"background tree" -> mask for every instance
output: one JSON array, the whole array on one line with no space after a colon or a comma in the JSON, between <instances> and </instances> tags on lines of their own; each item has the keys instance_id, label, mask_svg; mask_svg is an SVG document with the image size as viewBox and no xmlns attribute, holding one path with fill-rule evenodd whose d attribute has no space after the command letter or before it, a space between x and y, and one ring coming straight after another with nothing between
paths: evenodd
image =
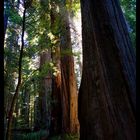
<instances>
[{"instance_id":1,"label":"background tree","mask_svg":"<svg viewBox=\"0 0 140 140\"><path fill-rule=\"evenodd\" d=\"M8 121L7 128L7 132L6 137L7 135L7 140L10 140L11 138L11 133L10 135L11 131L12 125L13 114L15 107L16 102L19 92L21 84L21 79L22 81L21 77L22 73L22 58L23 54L24 40L24 35L25 25L25 21L26 7L25 8L23 13L23 17L22 32L22 43L20 52L19 61L18 77L18 82L16 88L15 93L13 97L9 112L8 113Z\"/></svg>"},{"instance_id":2,"label":"background tree","mask_svg":"<svg viewBox=\"0 0 140 140\"><path fill-rule=\"evenodd\" d=\"M62 108L63 112L62 113L62 128L64 132L77 133L78 131L78 127L77 108L77 103L78 97L76 83L76 79L74 71L74 59L72 55L72 49L70 27L70 13L69 13L67 8L66 7L67 2L62 3L62 4L60 8L61 10L62 23L61 28L62 28L61 37L60 51L62 56L61 57L61 77L62 83L61 87L62 97L61 96Z\"/></svg>"},{"instance_id":3,"label":"background tree","mask_svg":"<svg viewBox=\"0 0 140 140\"><path fill-rule=\"evenodd\" d=\"M57 1L52 0L50 1L51 7L50 15L51 21L51 28L52 38L51 42L52 46L52 61L54 65L54 71L52 77L52 95L51 95L53 103L52 101L52 103L51 118L52 116L51 123L51 135L56 135L61 133L62 129L62 115L61 98L61 77L60 54L60 30L61 26L60 21L60 14L58 10L57 9L59 6L60 2L56 0Z\"/></svg>"}]
</instances>

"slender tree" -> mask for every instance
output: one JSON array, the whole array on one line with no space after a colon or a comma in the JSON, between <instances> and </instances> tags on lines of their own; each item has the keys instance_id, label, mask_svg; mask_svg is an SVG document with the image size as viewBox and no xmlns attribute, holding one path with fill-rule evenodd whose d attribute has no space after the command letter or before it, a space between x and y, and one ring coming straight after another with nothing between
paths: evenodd
<instances>
[{"instance_id":1,"label":"slender tree","mask_svg":"<svg viewBox=\"0 0 140 140\"><path fill-rule=\"evenodd\" d=\"M136 138L135 129L136 122L135 121L136 87L136 81L135 56L134 51L132 47L129 35L125 21L121 10L119 0L81 0L82 20L83 56L83 69L82 80L79 93L79 110L80 132L80 140L102 140L100 139L109 140L133 140Z\"/></svg>"},{"instance_id":2,"label":"slender tree","mask_svg":"<svg viewBox=\"0 0 140 140\"><path fill-rule=\"evenodd\" d=\"M22 34L21 39L22 37L22 43L20 52L19 61L18 76L18 82L16 88L15 93L13 97L12 101L8 115L8 121L6 135L6 139L9 140L11 139L11 130L12 126L13 114L15 107L16 103L20 88L21 84L22 72L22 59L23 55L24 41L25 24L25 17L26 11L25 0L24 3L24 7L25 5L23 14L22 29Z\"/></svg>"}]
</instances>

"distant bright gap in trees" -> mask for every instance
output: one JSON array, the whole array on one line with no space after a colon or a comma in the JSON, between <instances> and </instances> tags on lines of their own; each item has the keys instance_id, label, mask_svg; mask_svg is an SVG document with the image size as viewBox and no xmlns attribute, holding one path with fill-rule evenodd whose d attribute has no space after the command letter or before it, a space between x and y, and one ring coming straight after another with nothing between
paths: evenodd
<instances>
[{"instance_id":1,"label":"distant bright gap in trees","mask_svg":"<svg viewBox=\"0 0 140 140\"><path fill-rule=\"evenodd\" d=\"M82 54L82 30L81 26L82 28L81 21L81 11L79 8L79 11L78 11L76 16L73 19L73 21L74 22L70 22L71 32L72 44L74 45L72 45L74 56L74 67L77 79L77 84L78 88L80 87L82 72L82 60L83 62L82 57L83 59ZM72 21L72 19L70 20L71 21Z\"/></svg>"}]
</instances>

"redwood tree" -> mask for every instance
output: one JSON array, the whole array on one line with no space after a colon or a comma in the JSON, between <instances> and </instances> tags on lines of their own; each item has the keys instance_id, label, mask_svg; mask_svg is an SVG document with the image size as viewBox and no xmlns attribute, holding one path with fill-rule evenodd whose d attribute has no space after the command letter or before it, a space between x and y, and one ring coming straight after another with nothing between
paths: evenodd
<instances>
[{"instance_id":1,"label":"redwood tree","mask_svg":"<svg viewBox=\"0 0 140 140\"><path fill-rule=\"evenodd\" d=\"M50 1L51 7L50 15L51 21L51 31L53 35L55 41L53 42L52 40L52 49L53 47L52 56L52 61L56 70L54 75L52 75L52 95L51 95L53 103L52 102L51 113L51 118L52 116L51 123L51 128L50 132L52 136L53 135L60 134L61 133L62 125L62 116L61 99L61 76L60 59L60 39L58 30L60 29L60 19L59 12L57 10L57 6L59 6L59 2L52 0Z\"/></svg>"},{"instance_id":2,"label":"redwood tree","mask_svg":"<svg viewBox=\"0 0 140 140\"><path fill-rule=\"evenodd\" d=\"M40 81L41 79L40 86L39 98L40 116L40 121L39 125L40 124L39 128L42 128L48 130L49 133L50 121L51 117L50 110L50 101L51 103L50 99L52 90L52 76L51 71L49 67L49 62L51 62L51 48L48 47L48 50L43 52L42 53L40 57L40 69L41 73L45 70L43 69L47 69L48 70L44 72L46 73L42 75ZM45 66L48 65L48 67Z\"/></svg>"},{"instance_id":3,"label":"redwood tree","mask_svg":"<svg viewBox=\"0 0 140 140\"><path fill-rule=\"evenodd\" d=\"M40 37L41 41L40 43L40 47L42 51L40 54L40 83L39 100L39 108L40 108L38 113L39 117L37 125L38 124L39 126L36 125L36 127L39 127L34 129L44 129L48 131L48 133L49 133L51 118L51 111L50 107L51 100L52 84L52 72L50 64L52 61L51 51L52 52L49 42L50 41L48 36L47 33L48 33L50 28L49 26L44 26L45 30L43 34ZM48 9L49 11L49 6L47 2L42 0L40 0L40 4L43 11L43 14L40 15L40 25L41 27L41 23L46 22L46 23L49 22L49 18L48 20L49 15L47 15Z\"/></svg>"},{"instance_id":4,"label":"redwood tree","mask_svg":"<svg viewBox=\"0 0 140 140\"><path fill-rule=\"evenodd\" d=\"M52 129L56 134L60 131L57 129L61 129L63 133L77 133L79 125L78 122L77 110L78 106L77 107L78 97L76 83L76 79L74 71L74 60L72 54L72 45L71 40L70 25L69 21L70 15L66 7L66 3L63 1L61 2L51 1L51 31L53 34L55 38L56 42L53 46L55 51L52 53L52 57L54 65L57 69L59 72L53 77L52 94L53 100L55 100L55 102L53 106L52 115ZM57 13L57 5L59 8L61 13ZM56 31L56 29L61 31ZM59 25L57 24L55 23L59 23Z\"/></svg>"},{"instance_id":5,"label":"redwood tree","mask_svg":"<svg viewBox=\"0 0 140 140\"><path fill-rule=\"evenodd\" d=\"M62 97L61 95L62 111L62 128L64 132L71 133L77 133L78 131L78 121L77 110L78 106L77 104L78 96L77 92L76 79L74 71L74 59L72 55L72 46L71 39L70 24L69 19L70 21L70 14L66 8L65 3L63 4L65 5L60 5L63 7L60 7L62 11L61 15L63 20L62 19L62 24L61 43L60 47L61 57L61 80L62 82L61 87L61 91Z\"/></svg>"},{"instance_id":6,"label":"redwood tree","mask_svg":"<svg viewBox=\"0 0 140 140\"><path fill-rule=\"evenodd\" d=\"M135 65L136 61L134 51L132 47L131 42L126 24L121 10L119 0L81 0L82 22L83 56L83 72L81 84L79 94L79 109L80 133L80 140L125 140L133 140L136 138L135 133L135 128L136 122L135 122L136 84L136 72Z\"/></svg>"}]
</instances>

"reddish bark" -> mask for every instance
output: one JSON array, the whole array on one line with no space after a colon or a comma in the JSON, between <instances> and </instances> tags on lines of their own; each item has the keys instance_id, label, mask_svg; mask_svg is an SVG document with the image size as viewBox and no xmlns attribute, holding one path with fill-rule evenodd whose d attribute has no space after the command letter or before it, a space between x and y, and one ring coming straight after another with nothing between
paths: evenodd
<instances>
[{"instance_id":1,"label":"reddish bark","mask_svg":"<svg viewBox=\"0 0 140 140\"><path fill-rule=\"evenodd\" d=\"M135 115L135 88L136 90L135 79L136 72L135 67L135 55L131 43L126 25L122 13L118 0L81 0L82 20L82 27L83 49L83 72L81 85L79 93L79 110L80 132L80 140L91 140L95 139L102 140L133 140L136 138L135 129L136 124Z\"/></svg>"},{"instance_id":2,"label":"reddish bark","mask_svg":"<svg viewBox=\"0 0 140 140\"><path fill-rule=\"evenodd\" d=\"M74 60L72 54L72 50L71 37L70 30L69 19L70 17L68 12L66 10L65 13L63 16L63 23L62 28L63 28L61 36L61 53L66 51L67 52L68 50L68 54L65 54L61 56L61 75L62 81L61 90L62 98L61 98L63 114L62 112L62 128L64 132L71 133L77 133L78 131L78 126L77 107L77 103L78 97L76 83L76 79L74 71Z\"/></svg>"}]
</instances>

